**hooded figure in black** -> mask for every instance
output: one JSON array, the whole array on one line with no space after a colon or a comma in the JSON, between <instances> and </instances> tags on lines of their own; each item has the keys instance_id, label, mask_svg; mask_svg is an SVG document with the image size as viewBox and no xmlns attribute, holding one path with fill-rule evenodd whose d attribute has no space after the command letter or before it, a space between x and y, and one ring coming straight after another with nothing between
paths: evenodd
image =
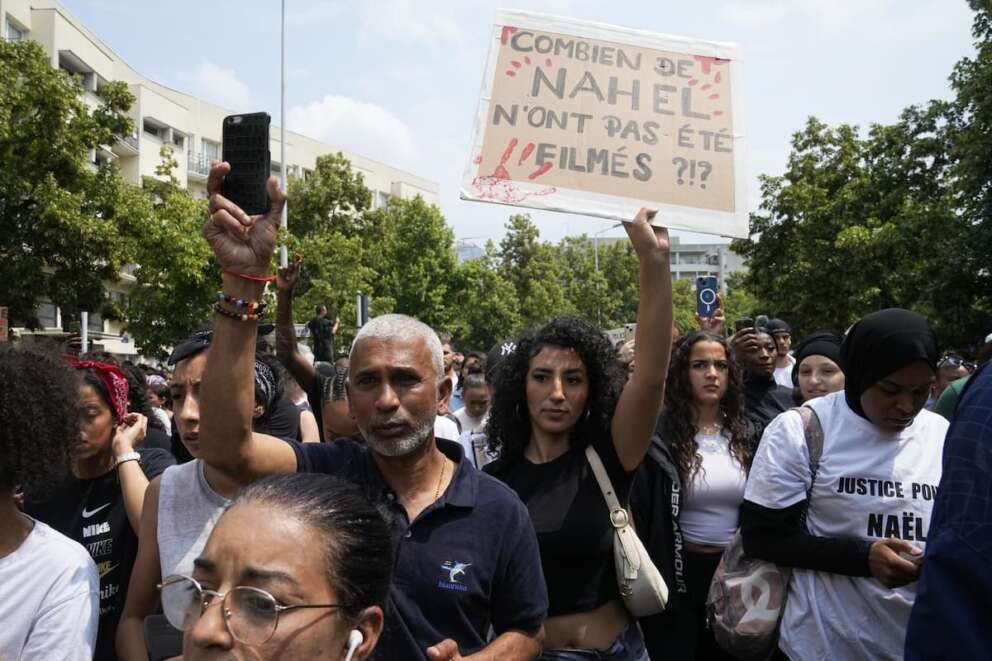
<instances>
[{"instance_id":1,"label":"hooded figure in black","mask_svg":"<svg viewBox=\"0 0 992 661\"><path fill-rule=\"evenodd\" d=\"M878 425L878 420L872 420L863 407L862 397L868 389L891 374L917 361L923 361L935 372L938 358L937 339L927 321L916 313L904 309L890 308L869 314L850 328L841 347L840 356L840 365L846 375L845 398L849 407L860 416Z\"/></svg>"},{"instance_id":2,"label":"hooded figure in black","mask_svg":"<svg viewBox=\"0 0 992 661\"><path fill-rule=\"evenodd\" d=\"M900 309L887 309L867 315L850 329L840 348L841 366L846 375L845 400L851 410L877 427L894 432L909 426L922 409L926 394L914 398L911 415L906 411L895 413L890 409L868 403L874 396L863 397L875 384L886 385L886 378L903 369L922 361L933 371L938 357L936 337L924 318L915 313ZM871 576L868 555L873 542L862 539L816 537L808 533L803 522L809 500L805 499L785 509L769 509L745 499L741 507L740 519L745 551L748 555L786 566L798 567L852 576Z\"/></svg>"}]
</instances>

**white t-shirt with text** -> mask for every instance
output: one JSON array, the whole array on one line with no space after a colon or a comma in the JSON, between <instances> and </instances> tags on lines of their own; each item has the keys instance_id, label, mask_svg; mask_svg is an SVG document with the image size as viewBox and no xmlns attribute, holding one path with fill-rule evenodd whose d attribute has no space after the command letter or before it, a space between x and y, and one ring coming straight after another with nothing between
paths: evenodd
<instances>
[{"instance_id":1,"label":"white t-shirt with text","mask_svg":"<svg viewBox=\"0 0 992 661\"><path fill-rule=\"evenodd\" d=\"M466 406L455 411L452 415L457 418L461 426L461 433L477 433L482 432L487 421L487 414L483 414L481 417L475 418L469 415Z\"/></svg>"},{"instance_id":2,"label":"white t-shirt with text","mask_svg":"<svg viewBox=\"0 0 992 661\"><path fill-rule=\"evenodd\" d=\"M796 361L794 357L790 355L787 355L788 365L785 367L778 367L774 369L773 377L776 383L784 387L791 388L795 387L792 377L793 369Z\"/></svg>"},{"instance_id":3,"label":"white t-shirt with text","mask_svg":"<svg viewBox=\"0 0 992 661\"><path fill-rule=\"evenodd\" d=\"M809 501L807 527L813 536L876 541L893 535L924 549L934 497L941 477L943 443L949 423L941 416L922 410L910 427L898 433L886 433L852 411L841 391L807 402L819 416L824 432L823 451ZM780 647L793 659L814 660L855 659L903 659L905 630L916 593L916 583L896 589L886 588L873 577L855 577L796 568L793 574L781 627ZM801 417L792 411L781 414L766 427L751 469L744 498L767 508L784 509L805 499L811 480L808 454Z\"/></svg>"},{"instance_id":4,"label":"white t-shirt with text","mask_svg":"<svg viewBox=\"0 0 992 661\"><path fill-rule=\"evenodd\" d=\"M99 616L99 579L94 561L81 545L35 519L33 529L20 547L0 560L0 659L91 661L94 652Z\"/></svg>"}]
</instances>

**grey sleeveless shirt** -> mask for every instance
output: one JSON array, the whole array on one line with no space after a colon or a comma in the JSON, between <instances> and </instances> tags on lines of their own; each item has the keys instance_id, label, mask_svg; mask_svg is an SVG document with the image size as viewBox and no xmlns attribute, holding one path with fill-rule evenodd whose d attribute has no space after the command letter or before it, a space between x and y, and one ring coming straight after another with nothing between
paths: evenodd
<instances>
[{"instance_id":1,"label":"grey sleeveless shirt","mask_svg":"<svg viewBox=\"0 0 992 661\"><path fill-rule=\"evenodd\" d=\"M161 573L162 578L175 574L192 574L193 562L203 549L213 528L230 501L216 493L210 488L204 476L202 460L197 459L186 463L169 467L162 475L160 487L157 531Z\"/></svg>"}]
</instances>

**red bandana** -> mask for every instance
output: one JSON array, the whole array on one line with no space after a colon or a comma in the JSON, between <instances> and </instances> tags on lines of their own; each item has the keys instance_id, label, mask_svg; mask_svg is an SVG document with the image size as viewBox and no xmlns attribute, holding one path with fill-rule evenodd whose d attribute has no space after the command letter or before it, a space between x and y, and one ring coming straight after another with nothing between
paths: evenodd
<instances>
[{"instance_id":1,"label":"red bandana","mask_svg":"<svg viewBox=\"0 0 992 661\"><path fill-rule=\"evenodd\" d=\"M127 379L118 367L110 364L96 361L82 360L75 356L67 355L66 360L73 368L81 370L92 369L105 387L110 397L112 407L119 423L126 417L129 398L129 389Z\"/></svg>"}]
</instances>

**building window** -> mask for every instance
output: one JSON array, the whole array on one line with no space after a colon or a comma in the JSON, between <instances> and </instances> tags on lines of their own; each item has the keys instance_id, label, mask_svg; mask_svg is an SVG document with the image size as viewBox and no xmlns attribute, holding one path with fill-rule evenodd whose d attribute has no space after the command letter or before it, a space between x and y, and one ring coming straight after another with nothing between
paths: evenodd
<instances>
[{"instance_id":1,"label":"building window","mask_svg":"<svg viewBox=\"0 0 992 661\"><path fill-rule=\"evenodd\" d=\"M9 15L6 20L6 28L5 37L8 42L21 42L25 37L26 31L21 29L13 23Z\"/></svg>"},{"instance_id":2,"label":"building window","mask_svg":"<svg viewBox=\"0 0 992 661\"><path fill-rule=\"evenodd\" d=\"M389 206L390 194L380 191L376 193L376 208L385 208Z\"/></svg>"},{"instance_id":3,"label":"building window","mask_svg":"<svg viewBox=\"0 0 992 661\"><path fill-rule=\"evenodd\" d=\"M88 316L88 321L87 326L90 331L102 333L104 330L102 315L98 313L90 313Z\"/></svg>"},{"instance_id":4,"label":"building window","mask_svg":"<svg viewBox=\"0 0 992 661\"><path fill-rule=\"evenodd\" d=\"M36 309L36 313L40 325L45 328L54 328L58 326L57 319L57 310L56 306L48 302L40 302Z\"/></svg>"},{"instance_id":5,"label":"building window","mask_svg":"<svg viewBox=\"0 0 992 661\"><path fill-rule=\"evenodd\" d=\"M173 130L172 143L181 150L184 146L184 136L180 133Z\"/></svg>"},{"instance_id":6,"label":"building window","mask_svg":"<svg viewBox=\"0 0 992 661\"><path fill-rule=\"evenodd\" d=\"M208 164L214 160L221 161L221 144L206 139L202 139L201 144L201 150L204 159Z\"/></svg>"},{"instance_id":7,"label":"building window","mask_svg":"<svg viewBox=\"0 0 992 661\"><path fill-rule=\"evenodd\" d=\"M160 139L160 130L158 126L152 124L145 120L142 125L143 132L147 134L155 137Z\"/></svg>"}]
</instances>

